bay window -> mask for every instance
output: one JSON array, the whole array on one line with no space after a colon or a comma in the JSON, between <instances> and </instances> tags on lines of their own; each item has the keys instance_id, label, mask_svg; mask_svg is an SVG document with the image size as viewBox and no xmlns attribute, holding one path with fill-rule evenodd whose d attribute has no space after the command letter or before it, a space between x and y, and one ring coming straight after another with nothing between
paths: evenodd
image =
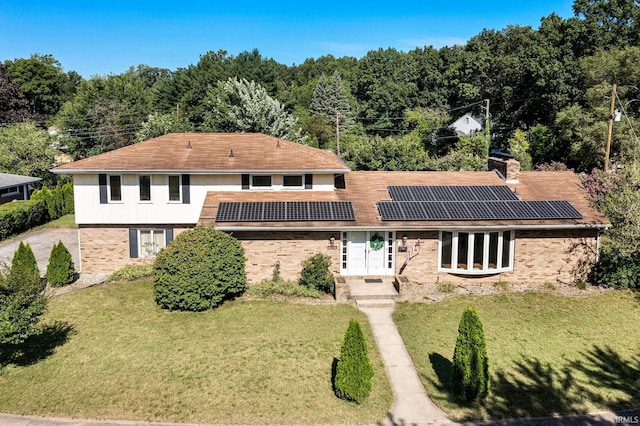
<instances>
[{"instance_id":1,"label":"bay window","mask_svg":"<svg viewBox=\"0 0 640 426\"><path fill-rule=\"evenodd\" d=\"M440 271L464 274L489 274L513 270L514 235L513 231L481 231L471 232L449 231L441 231L439 245L439 260L438 267Z\"/></svg>"}]
</instances>

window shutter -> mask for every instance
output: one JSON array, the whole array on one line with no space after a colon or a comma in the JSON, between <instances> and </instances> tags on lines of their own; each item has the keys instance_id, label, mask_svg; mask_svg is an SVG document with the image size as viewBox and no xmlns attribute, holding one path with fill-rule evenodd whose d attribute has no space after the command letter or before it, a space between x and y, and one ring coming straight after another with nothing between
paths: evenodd
<instances>
[{"instance_id":1,"label":"window shutter","mask_svg":"<svg viewBox=\"0 0 640 426\"><path fill-rule=\"evenodd\" d=\"M100 204L107 204L107 178L106 174L99 174L99 190Z\"/></svg>"},{"instance_id":2,"label":"window shutter","mask_svg":"<svg viewBox=\"0 0 640 426\"><path fill-rule=\"evenodd\" d=\"M344 174L337 174L339 175L334 175L334 185L336 189L345 189L346 187L345 178Z\"/></svg>"},{"instance_id":3,"label":"window shutter","mask_svg":"<svg viewBox=\"0 0 640 426\"><path fill-rule=\"evenodd\" d=\"M188 174L183 174L181 178L182 182L182 203L185 204L190 204L190 175Z\"/></svg>"},{"instance_id":4,"label":"window shutter","mask_svg":"<svg viewBox=\"0 0 640 426\"><path fill-rule=\"evenodd\" d=\"M137 229L130 228L129 231L129 239L130 257L133 258L138 258L138 238Z\"/></svg>"},{"instance_id":5,"label":"window shutter","mask_svg":"<svg viewBox=\"0 0 640 426\"><path fill-rule=\"evenodd\" d=\"M305 174L305 179L304 186L305 184L305 189L312 189L313 185L313 175L311 174Z\"/></svg>"},{"instance_id":6,"label":"window shutter","mask_svg":"<svg viewBox=\"0 0 640 426\"><path fill-rule=\"evenodd\" d=\"M244 190L248 190L250 187L250 175L248 174L243 174L242 177L242 189Z\"/></svg>"},{"instance_id":7,"label":"window shutter","mask_svg":"<svg viewBox=\"0 0 640 426\"><path fill-rule=\"evenodd\" d=\"M167 247L173 240L173 228L166 228L165 231L165 241Z\"/></svg>"}]
</instances>

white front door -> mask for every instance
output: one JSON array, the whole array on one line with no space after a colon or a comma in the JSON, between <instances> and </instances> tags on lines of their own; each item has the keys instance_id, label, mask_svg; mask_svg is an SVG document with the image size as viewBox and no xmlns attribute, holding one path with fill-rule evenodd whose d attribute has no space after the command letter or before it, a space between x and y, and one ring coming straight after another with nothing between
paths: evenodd
<instances>
[{"instance_id":1,"label":"white front door","mask_svg":"<svg viewBox=\"0 0 640 426\"><path fill-rule=\"evenodd\" d=\"M348 247L348 254L347 252L348 260L347 271L348 275L367 275L367 231L355 231L353 232L349 232Z\"/></svg>"},{"instance_id":2,"label":"white front door","mask_svg":"<svg viewBox=\"0 0 640 426\"><path fill-rule=\"evenodd\" d=\"M389 269L386 259L389 254L389 246L390 242L385 239L386 233L381 231L352 231L347 233L346 244L346 268L342 270L342 273L350 276L355 276L376 275L380 276L393 274L393 268ZM383 240L377 244L371 243L372 238L376 241Z\"/></svg>"},{"instance_id":3,"label":"white front door","mask_svg":"<svg viewBox=\"0 0 640 426\"><path fill-rule=\"evenodd\" d=\"M369 232L367 248L368 252L368 256L367 275L385 275L385 260L386 244L384 236L385 232ZM374 248L370 242L375 239L376 242L382 239L381 247L378 245Z\"/></svg>"}]
</instances>

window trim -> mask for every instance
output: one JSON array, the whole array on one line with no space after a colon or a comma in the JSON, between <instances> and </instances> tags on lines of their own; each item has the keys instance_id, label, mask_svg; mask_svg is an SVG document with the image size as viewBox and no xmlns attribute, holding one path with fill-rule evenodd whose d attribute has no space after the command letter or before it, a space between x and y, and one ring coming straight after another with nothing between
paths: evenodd
<instances>
[{"instance_id":1,"label":"window trim","mask_svg":"<svg viewBox=\"0 0 640 426\"><path fill-rule=\"evenodd\" d=\"M148 174L150 175L139 175L137 176L137 180L139 191L139 202L142 203L151 203L153 198L152 195L152 179L153 181L152 175ZM149 178L149 199L145 200L142 199L142 187L141 180L144 176Z\"/></svg>"},{"instance_id":2,"label":"window trim","mask_svg":"<svg viewBox=\"0 0 640 426\"><path fill-rule=\"evenodd\" d=\"M304 189L305 187L305 179L304 175L300 174L292 174L290 175L283 175L282 178L282 187L288 190L299 189ZM300 184L298 185L286 185L284 180L288 177L299 177L300 179Z\"/></svg>"},{"instance_id":3,"label":"window trim","mask_svg":"<svg viewBox=\"0 0 640 426\"><path fill-rule=\"evenodd\" d=\"M250 189L272 189L273 187L273 176L269 174L257 174L255 175L250 175ZM254 185L254 178L257 177L269 177L270 181L270 185L258 186Z\"/></svg>"},{"instance_id":4,"label":"window trim","mask_svg":"<svg viewBox=\"0 0 640 426\"><path fill-rule=\"evenodd\" d=\"M440 230L439 235L437 259L438 271L464 275L489 275L512 271L514 266L515 236L515 230L505 229L503 230L472 230L452 231ZM445 232L451 233L452 237L451 248L451 268L442 267L443 236ZM474 260L475 234L483 234L483 263L482 268L474 268L473 258ZM465 262L467 266L463 269L458 267L458 243L460 234L467 234L467 258ZM498 238L496 250L498 263L495 268L489 268L489 254L490 237L491 233L498 233ZM505 243L509 244L508 261L507 266L502 266L503 260L503 249ZM508 239L506 241L504 234L509 233Z\"/></svg>"},{"instance_id":5,"label":"window trim","mask_svg":"<svg viewBox=\"0 0 640 426\"><path fill-rule=\"evenodd\" d=\"M138 258L155 258L160 251L161 250L167 247L167 236L165 228L136 228L137 236L137 240ZM145 255L145 249L143 251L141 233L143 232L150 232L151 241L154 241L155 234L159 232L162 233L163 246L158 249L153 255Z\"/></svg>"},{"instance_id":6,"label":"window trim","mask_svg":"<svg viewBox=\"0 0 640 426\"><path fill-rule=\"evenodd\" d=\"M174 203L179 204L183 202L182 180L182 176L179 174L169 174L171 175L167 175L166 183L167 181L168 201L170 203ZM170 178L175 176L178 180L178 200L172 200L171 197Z\"/></svg>"},{"instance_id":7,"label":"window trim","mask_svg":"<svg viewBox=\"0 0 640 426\"><path fill-rule=\"evenodd\" d=\"M14 196L20 194L21 194L20 187L21 186L13 186L9 187L0 189L0 197L7 197Z\"/></svg>"},{"instance_id":8,"label":"window trim","mask_svg":"<svg viewBox=\"0 0 640 426\"><path fill-rule=\"evenodd\" d=\"M108 203L123 203L123 180L122 175L107 175L107 199ZM120 200L113 200L112 197L112 191L111 178L113 177L117 177L119 181L120 191Z\"/></svg>"}]
</instances>

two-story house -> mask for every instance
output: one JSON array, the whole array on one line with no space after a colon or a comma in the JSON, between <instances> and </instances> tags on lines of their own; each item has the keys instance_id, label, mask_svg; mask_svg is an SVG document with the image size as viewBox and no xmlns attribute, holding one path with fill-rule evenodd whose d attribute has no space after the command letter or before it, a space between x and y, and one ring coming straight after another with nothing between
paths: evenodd
<instances>
[{"instance_id":1,"label":"two-story house","mask_svg":"<svg viewBox=\"0 0 640 426\"><path fill-rule=\"evenodd\" d=\"M581 277L596 256L600 230L609 225L606 219L589 205L580 183L572 172L520 172L513 158L493 158L491 167L500 171L476 172L352 172L334 153L260 134L190 134L167 135L58 167L53 172L73 175L76 209L83 272L109 272L128 264L148 262L181 231L204 223L234 235L244 246L248 279L253 282L270 277L276 261L280 261L282 276L294 279L299 275L302 261L317 252L331 256L334 274L346 276L391 276L401 274L414 282L431 283L444 280L455 282L494 281L569 282Z\"/></svg>"}]
</instances>

